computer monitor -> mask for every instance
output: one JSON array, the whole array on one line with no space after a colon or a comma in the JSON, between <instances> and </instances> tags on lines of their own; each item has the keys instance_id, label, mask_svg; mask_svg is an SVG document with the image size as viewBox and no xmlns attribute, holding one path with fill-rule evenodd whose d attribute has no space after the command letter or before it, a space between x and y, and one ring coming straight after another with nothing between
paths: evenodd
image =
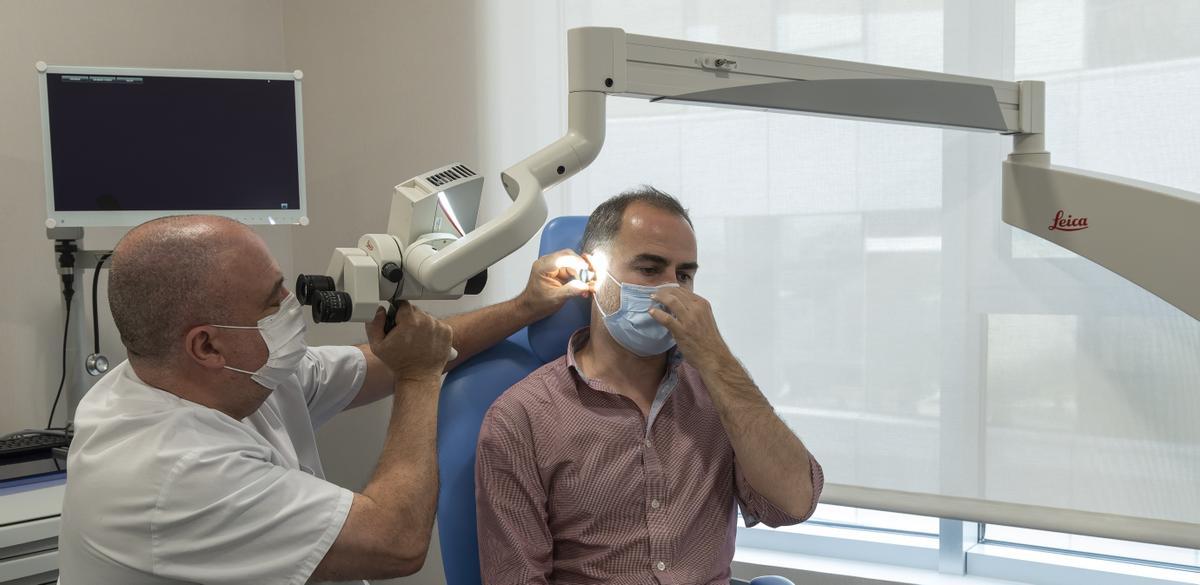
<instances>
[{"instance_id":1,"label":"computer monitor","mask_svg":"<svg viewBox=\"0 0 1200 585\"><path fill-rule=\"evenodd\" d=\"M165 215L203 213L227 216L249 224L307 224L303 146L300 72L282 73L49 66L39 63L48 227L131 226Z\"/></svg>"}]
</instances>

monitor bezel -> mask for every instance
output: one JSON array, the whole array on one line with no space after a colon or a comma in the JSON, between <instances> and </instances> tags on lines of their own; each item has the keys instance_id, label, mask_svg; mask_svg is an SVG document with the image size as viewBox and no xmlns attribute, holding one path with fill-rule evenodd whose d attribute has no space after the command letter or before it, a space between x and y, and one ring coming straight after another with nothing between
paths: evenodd
<instances>
[{"instance_id":1,"label":"monitor bezel","mask_svg":"<svg viewBox=\"0 0 1200 585\"><path fill-rule=\"evenodd\" d=\"M156 218L172 215L205 214L225 216L250 225L308 225L304 153L301 84L302 73L298 70L291 72L272 72L73 66L54 66L38 63L45 183L46 227L132 227ZM105 211L60 211L55 208L47 83L47 74L63 74L230 79L285 80L294 82L299 203L298 209L232 209Z\"/></svg>"}]
</instances>

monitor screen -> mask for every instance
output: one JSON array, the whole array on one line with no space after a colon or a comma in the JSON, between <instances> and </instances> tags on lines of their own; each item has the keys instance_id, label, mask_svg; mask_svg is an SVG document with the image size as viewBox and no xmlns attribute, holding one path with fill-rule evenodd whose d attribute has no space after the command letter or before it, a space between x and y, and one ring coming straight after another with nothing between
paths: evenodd
<instances>
[{"instance_id":1,"label":"monitor screen","mask_svg":"<svg viewBox=\"0 0 1200 585\"><path fill-rule=\"evenodd\" d=\"M264 73L47 67L43 75L43 128L45 135L48 227L89 226L127 226L165 215L188 213L217 213L255 224L306 223L299 79L292 73Z\"/></svg>"}]
</instances>

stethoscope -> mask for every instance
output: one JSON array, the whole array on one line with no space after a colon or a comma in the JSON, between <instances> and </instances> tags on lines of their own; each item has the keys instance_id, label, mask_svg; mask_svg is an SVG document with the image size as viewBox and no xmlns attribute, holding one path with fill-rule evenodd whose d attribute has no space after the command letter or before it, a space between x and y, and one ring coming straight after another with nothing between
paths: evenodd
<instances>
[{"instance_id":1,"label":"stethoscope","mask_svg":"<svg viewBox=\"0 0 1200 585\"><path fill-rule=\"evenodd\" d=\"M107 372L109 368L109 361L107 357L99 352L98 347L96 352L86 357L85 364L86 371L93 376L98 376Z\"/></svg>"},{"instance_id":2,"label":"stethoscope","mask_svg":"<svg viewBox=\"0 0 1200 585\"><path fill-rule=\"evenodd\" d=\"M92 376L98 376L108 372L110 365L108 358L100 352L100 334L98 324L98 315L97 292L99 276L103 264L111 254L105 254L98 260L93 277L92 290L93 325L94 339L94 352L85 358L85 371Z\"/></svg>"}]
</instances>

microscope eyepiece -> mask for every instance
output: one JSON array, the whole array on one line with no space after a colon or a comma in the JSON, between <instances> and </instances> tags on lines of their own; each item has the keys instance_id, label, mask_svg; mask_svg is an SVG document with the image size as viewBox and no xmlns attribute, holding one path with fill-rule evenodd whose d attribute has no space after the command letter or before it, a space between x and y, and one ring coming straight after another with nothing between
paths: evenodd
<instances>
[{"instance_id":1,"label":"microscope eyepiece","mask_svg":"<svg viewBox=\"0 0 1200 585\"><path fill-rule=\"evenodd\" d=\"M353 310L353 302L349 294L341 291L332 291L323 290L315 292L315 299L312 305L312 316L315 323L333 323L350 321Z\"/></svg>"},{"instance_id":2,"label":"microscope eyepiece","mask_svg":"<svg viewBox=\"0 0 1200 585\"><path fill-rule=\"evenodd\" d=\"M333 278L323 275L306 275L302 274L298 276L295 289L295 294L299 302L303 305L315 305L317 298L317 293L324 291L334 291L336 287Z\"/></svg>"}]
</instances>

